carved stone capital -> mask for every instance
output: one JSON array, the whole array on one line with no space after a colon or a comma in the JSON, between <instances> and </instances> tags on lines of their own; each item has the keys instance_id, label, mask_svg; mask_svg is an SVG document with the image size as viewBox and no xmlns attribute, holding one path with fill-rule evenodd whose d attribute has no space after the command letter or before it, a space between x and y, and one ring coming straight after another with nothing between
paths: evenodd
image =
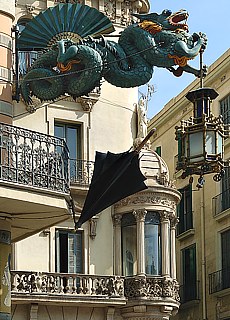
<instances>
[{"instance_id":1,"label":"carved stone capital","mask_svg":"<svg viewBox=\"0 0 230 320\"><path fill-rule=\"evenodd\" d=\"M121 225L122 215L120 214L116 214L118 215L114 215L112 218L114 227L115 226L116 227Z\"/></svg>"},{"instance_id":2,"label":"carved stone capital","mask_svg":"<svg viewBox=\"0 0 230 320\"><path fill-rule=\"evenodd\" d=\"M174 230L179 222L179 218L177 217L173 217L171 220L171 228L173 229L174 227Z\"/></svg>"},{"instance_id":3,"label":"carved stone capital","mask_svg":"<svg viewBox=\"0 0 230 320\"><path fill-rule=\"evenodd\" d=\"M137 222L143 222L145 221L145 217L147 213L148 212L144 209L137 209L139 210L135 210L133 211L133 215L134 215Z\"/></svg>"},{"instance_id":4,"label":"carved stone capital","mask_svg":"<svg viewBox=\"0 0 230 320\"><path fill-rule=\"evenodd\" d=\"M161 211L160 214L160 219L161 223L165 223L169 222L170 218L170 212L165 211Z\"/></svg>"}]
</instances>

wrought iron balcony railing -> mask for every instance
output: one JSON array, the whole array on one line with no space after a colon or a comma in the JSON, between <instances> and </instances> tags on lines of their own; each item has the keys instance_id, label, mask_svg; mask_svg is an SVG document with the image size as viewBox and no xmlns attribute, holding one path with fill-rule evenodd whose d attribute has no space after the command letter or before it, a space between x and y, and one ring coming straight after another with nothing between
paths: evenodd
<instances>
[{"instance_id":1,"label":"wrought iron balcony railing","mask_svg":"<svg viewBox=\"0 0 230 320\"><path fill-rule=\"evenodd\" d=\"M70 294L72 297L77 296L100 296L118 298L124 298L124 278L119 276L102 276L94 275L76 274L72 274L41 272L15 271L11 271L12 294L43 294L66 295Z\"/></svg>"},{"instance_id":2,"label":"wrought iron balcony railing","mask_svg":"<svg viewBox=\"0 0 230 320\"><path fill-rule=\"evenodd\" d=\"M199 281L197 281L192 283L181 285L180 288L180 293L181 303L185 303L189 301L195 300L199 300L200 299L199 294Z\"/></svg>"},{"instance_id":3,"label":"wrought iron balcony railing","mask_svg":"<svg viewBox=\"0 0 230 320\"><path fill-rule=\"evenodd\" d=\"M229 208L230 208L230 189L228 189L223 192L212 198L212 201L213 215L216 216L223 211Z\"/></svg>"},{"instance_id":4,"label":"wrought iron balcony railing","mask_svg":"<svg viewBox=\"0 0 230 320\"><path fill-rule=\"evenodd\" d=\"M18 127L2 123L0 123L0 181L4 181L9 182L61 192L68 193L69 191L69 162L68 149L64 140L59 138Z\"/></svg>"},{"instance_id":5,"label":"wrought iron balcony railing","mask_svg":"<svg viewBox=\"0 0 230 320\"><path fill-rule=\"evenodd\" d=\"M83 186L89 186L90 182L91 184L92 174L93 176L94 163L93 161L81 160L74 159L70 159L70 179L71 183L72 183Z\"/></svg>"},{"instance_id":6,"label":"wrought iron balcony railing","mask_svg":"<svg viewBox=\"0 0 230 320\"><path fill-rule=\"evenodd\" d=\"M212 294L216 292L218 292L225 289L230 288L230 267L226 269L219 270L210 274L209 275L209 293Z\"/></svg>"}]
</instances>

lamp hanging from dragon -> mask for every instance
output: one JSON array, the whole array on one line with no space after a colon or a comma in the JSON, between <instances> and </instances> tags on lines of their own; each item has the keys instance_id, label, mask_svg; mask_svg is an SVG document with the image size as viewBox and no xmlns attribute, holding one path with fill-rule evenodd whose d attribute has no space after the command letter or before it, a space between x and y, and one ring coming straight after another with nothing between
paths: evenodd
<instances>
[{"instance_id":1,"label":"lamp hanging from dragon","mask_svg":"<svg viewBox=\"0 0 230 320\"><path fill-rule=\"evenodd\" d=\"M115 30L111 21L105 15L94 8L79 4L61 3L54 7L49 8L32 19L21 33L17 43L18 50L35 50L43 52L20 82L20 88L21 94L26 104L32 103L31 97L34 95L42 101L47 100L54 100L63 94L68 94L74 98L89 94L94 88L99 86L102 78L115 86L124 88L135 87L145 84L151 79L154 66L166 68L175 75L179 76L185 71L199 77L201 71L189 66L188 60L195 58L201 50L205 49L207 42L206 34L200 33L189 34L186 22L189 13L183 10L173 13L169 10L165 10L160 14L155 13L145 14L132 14L140 21L127 27L119 36L118 42L106 40L103 34L109 34Z\"/></svg>"}]
</instances>

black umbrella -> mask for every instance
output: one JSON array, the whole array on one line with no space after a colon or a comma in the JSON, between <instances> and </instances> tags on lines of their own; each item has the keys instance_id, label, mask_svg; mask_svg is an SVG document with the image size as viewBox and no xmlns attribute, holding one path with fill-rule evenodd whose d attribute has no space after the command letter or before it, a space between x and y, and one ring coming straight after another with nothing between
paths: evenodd
<instances>
[{"instance_id":1,"label":"black umbrella","mask_svg":"<svg viewBox=\"0 0 230 320\"><path fill-rule=\"evenodd\" d=\"M147 188L144 182L146 178L141 172L139 166L139 158L138 153L142 147L153 133L156 130L152 130L137 148L133 151L116 154L109 152L106 153L96 152L94 171L91 183L80 218L76 224L76 228L79 228L85 222L101 211L122 199L130 195L145 189Z\"/></svg>"}]
</instances>

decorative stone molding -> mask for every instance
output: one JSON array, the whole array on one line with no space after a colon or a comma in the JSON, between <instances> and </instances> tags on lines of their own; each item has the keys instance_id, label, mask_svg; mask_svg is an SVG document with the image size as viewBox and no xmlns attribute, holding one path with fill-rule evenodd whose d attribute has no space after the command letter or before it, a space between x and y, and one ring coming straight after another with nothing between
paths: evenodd
<instances>
[{"instance_id":1,"label":"decorative stone molding","mask_svg":"<svg viewBox=\"0 0 230 320\"><path fill-rule=\"evenodd\" d=\"M115 204L115 209L116 209L127 206L138 205L144 204L155 205L159 205L163 206L176 210L176 205L177 205L176 201L172 199L173 197L169 195L165 195L164 193L148 192L144 192L146 193L140 193L133 196L127 197L126 198L121 200Z\"/></svg>"},{"instance_id":2,"label":"decorative stone molding","mask_svg":"<svg viewBox=\"0 0 230 320\"><path fill-rule=\"evenodd\" d=\"M134 209L133 214L135 217L136 221L144 222L145 221L145 217L147 213L148 212L144 209L137 209L139 210L135 210Z\"/></svg>"},{"instance_id":3,"label":"decorative stone molding","mask_svg":"<svg viewBox=\"0 0 230 320\"><path fill-rule=\"evenodd\" d=\"M125 296L130 299L144 298L148 298L148 300L153 300L156 298L171 298L178 302L180 301L179 292L179 286L178 282L174 279L167 277L134 277L130 278L125 278Z\"/></svg>"}]
</instances>

